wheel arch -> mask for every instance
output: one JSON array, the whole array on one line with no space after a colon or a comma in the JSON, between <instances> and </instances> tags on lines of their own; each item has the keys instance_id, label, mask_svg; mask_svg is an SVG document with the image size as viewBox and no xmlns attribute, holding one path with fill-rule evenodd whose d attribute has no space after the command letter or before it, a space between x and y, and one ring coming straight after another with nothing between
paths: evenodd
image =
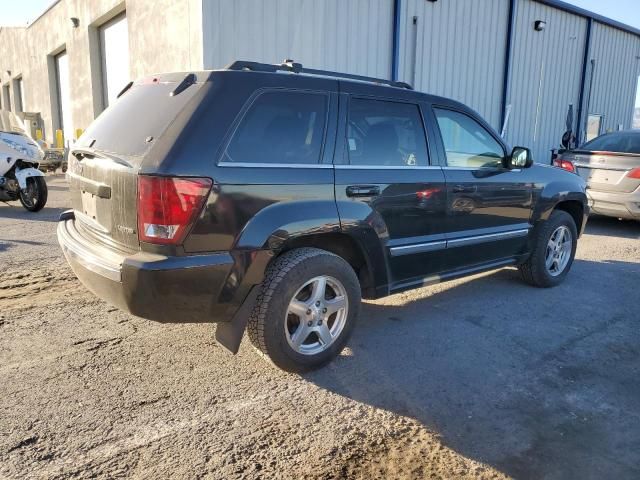
<instances>
[{"instance_id":1,"label":"wheel arch","mask_svg":"<svg viewBox=\"0 0 640 480\"><path fill-rule=\"evenodd\" d=\"M344 259L354 270L359 279L363 298L378 298L386 293L387 281L387 274L386 269L382 270L367 252L367 248L357 239L346 233L337 231L314 234L306 234L293 237L284 242L279 250L278 255L296 248L311 247L328 251L337 255Z\"/></svg>"}]
</instances>

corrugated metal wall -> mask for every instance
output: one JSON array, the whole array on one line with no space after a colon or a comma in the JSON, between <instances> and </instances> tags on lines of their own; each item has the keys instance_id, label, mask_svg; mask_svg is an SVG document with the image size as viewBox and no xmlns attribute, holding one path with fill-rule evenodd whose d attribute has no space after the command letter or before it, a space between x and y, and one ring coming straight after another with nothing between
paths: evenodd
<instances>
[{"instance_id":1,"label":"corrugated metal wall","mask_svg":"<svg viewBox=\"0 0 640 480\"><path fill-rule=\"evenodd\" d=\"M391 76L392 65L394 0L203 0L203 62L205 68L219 68L237 58L275 63L291 57L307 66L387 78ZM419 90L456 99L477 110L500 132L501 128L503 86L510 0L401 0L398 69L399 80L411 82ZM573 129L576 133L588 19L533 0L516 0L507 104L512 106L505 137L510 144L531 147L537 162L549 163L551 148L558 148L565 129L568 106L573 103ZM590 57L597 60L589 112L604 114L604 129L630 126L638 75L640 71L640 37L593 21ZM546 21L544 31L534 31L535 20Z\"/></svg>"},{"instance_id":2,"label":"corrugated metal wall","mask_svg":"<svg viewBox=\"0 0 640 480\"><path fill-rule=\"evenodd\" d=\"M573 104L575 126L579 100L587 23L587 19L529 0L519 0L517 4L512 51L512 68L507 103L511 105L511 113L505 137L510 144L531 147L536 162L545 163L550 162L550 149L559 147L565 126L569 104ZM537 20L546 21L546 28L542 31L536 31L533 24Z\"/></svg>"},{"instance_id":3,"label":"corrugated metal wall","mask_svg":"<svg viewBox=\"0 0 640 480\"><path fill-rule=\"evenodd\" d=\"M600 114L604 116L602 125L603 131L610 130L617 130L620 124L624 130L630 128L635 100L638 74L640 74L640 37L594 21L592 32L592 39L590 53L590 59L595 59L592 90L589 106L589 113Z\"/></svg>"},{"instance_id":4,"label":"corrugated metal wall","mask_svg":"<svg viewBox=\"0 0 640 480\"><path fill-rule=\"evenodd\" d=\"M498 130L500 125L501 109L501 99L508 20L509 0L448 0L433 2L422 0L402 0L399 69L399 79L412 83L417 90L456 99L475 109ZM413 17L417 17L417 24L413 24Z\"/></svg>"},{"instance_id":5,"label":"corrugated metal wall","mask_svg":"<svg viewBox=\"0 0 640 480\"><path fill-rule=\"evenodd\" d=\"M333 70L385 78L390 78L391 69L393 14L393 0L203 0L204 68L220 68L236 59L242 59L276 63L286 58L291 58L309 67Z\"/></svg>"}]
</instances>

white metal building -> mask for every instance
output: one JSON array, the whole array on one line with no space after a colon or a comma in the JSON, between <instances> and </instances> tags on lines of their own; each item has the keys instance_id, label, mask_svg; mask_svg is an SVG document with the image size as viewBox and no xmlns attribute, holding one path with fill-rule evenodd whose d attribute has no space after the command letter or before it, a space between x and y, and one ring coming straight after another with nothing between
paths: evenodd
<instances>
[{"instance_id":1,"label":"white metal building","mask_svg":"<svg viewBox=\"0 0 640 480\"><path fill-rule=\"evenodd\" d=\"M550 148L558 148L571 104L573 130L580 140L608 131L633 127L640 73L640 31L556 0L159 0L152 2L145 0L60 0L26 29L0 29L0 78L2 107L42 113L48 138L60 127L70 139L75 128L83 128L110 103L127 80L160 71L219 68L238 58L275 63L289 57L309 67L401 80L413 84L416 89L460 100L480 112L499 132L507 120L504 135L509 143L531 147L538 161L548 162Z\"/></svg>"}]
</instances>

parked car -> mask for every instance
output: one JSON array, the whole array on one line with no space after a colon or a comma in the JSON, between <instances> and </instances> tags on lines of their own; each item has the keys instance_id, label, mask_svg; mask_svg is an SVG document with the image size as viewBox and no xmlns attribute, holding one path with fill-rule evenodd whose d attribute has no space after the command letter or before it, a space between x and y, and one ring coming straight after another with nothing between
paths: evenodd
<instances>
[{"instance_id":1,"label":"parked car","mask_svg":"<svg viewBox=\"0 0 640 480\"><path fill-rule=\"evenodd\" d=\"M283 370L302 371L324 365L341 351L354 327L362 298L373 299L410 289L505 266L519 266L525 281L540 287L552 287L565 280L589 211L582 178L551 166L534 165L526 147L509 150L492 128L470 108L451 100L416 92L403 83L307 69L293 62L271 65L240 61L218 71L161 75L130 84L114 105L100 115L71 149L68 174L73 209L63 214L58 229L58 239L75 274L94 293L134 315L161 322L217 322L216 339L235 354L248 324L249 341Z\"/></svg>"},{"instance_id":2,"label":"parked car","mask_svg":"<svg viewBox=\"0 0 640 480\"><path fill-rule=\"evenodd\" d=\"M591 206L592 213L604 215L618 218L640 220L640 131L632 130L606 133L586 143L574 150L564 153L553 163L557 166L578 173L587 183L587 193Z\"/></svg>"},{"instance_id":3,"label":"parked car","mask_svg":"<svg viewBox=\"0 0 640 480\"><path fill-rule=\"evenodd\" d=\"M39 165L39 169L44 172L54 172L58 169L61 169L62 173L65 173L67 169L67 162L64 148L50 148L47 146L43 148L44 152L44 156Z\"/></svg>"}]
</instances>

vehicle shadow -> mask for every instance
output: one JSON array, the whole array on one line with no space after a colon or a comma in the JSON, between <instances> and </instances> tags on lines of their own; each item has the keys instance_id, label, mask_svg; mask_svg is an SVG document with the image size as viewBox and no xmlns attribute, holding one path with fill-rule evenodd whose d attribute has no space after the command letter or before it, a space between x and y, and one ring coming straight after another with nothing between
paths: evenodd
<instances>
[{"instance_id":1,"label":"vehicle shadow","mask_svg":"<svg viewBox=\"0 0 640 480\"><path fill-rule=\"evenodd\" d=\"M537 289L522 283L516 269L507 269L365 303L348 349L327 368L305 375L306 379L329 391L375 407L413 418L440 437L443 443L468 458L476 459L516 478L634 478L640 477L640 384L637 380L640 352L640 318L637 313L637 286L640 282L640 264L620 262L601 263L577 260L566 282L554 289Z\"/></svg>"},{"instance_id":2,"label":"vehicle shadow","mask_svg":"<svg viewBox=\"0 0 640 480\"><path fill-rule=\"evenodd\" d=\"M15 202L10 204L0 204L0 219L12 219L28 221L32 221L57 222L61 213L67 209L65 208L51 207L45 207L41 210L37 212L30 212L23 208L19 202Z\"/></svg>"},{"instance_id":3,"label":"vehicle shadow","mask_svg":"<svg viewBox=\"0 0 640 480\"><path fill-rule=\"evenodd\" d=\"M640 222L631 220L619 220L615 218L603 216L590 216L585 229L585 234L594 235L613 236L632 239L640 239Z\"/></svg>"}]
</instances>

